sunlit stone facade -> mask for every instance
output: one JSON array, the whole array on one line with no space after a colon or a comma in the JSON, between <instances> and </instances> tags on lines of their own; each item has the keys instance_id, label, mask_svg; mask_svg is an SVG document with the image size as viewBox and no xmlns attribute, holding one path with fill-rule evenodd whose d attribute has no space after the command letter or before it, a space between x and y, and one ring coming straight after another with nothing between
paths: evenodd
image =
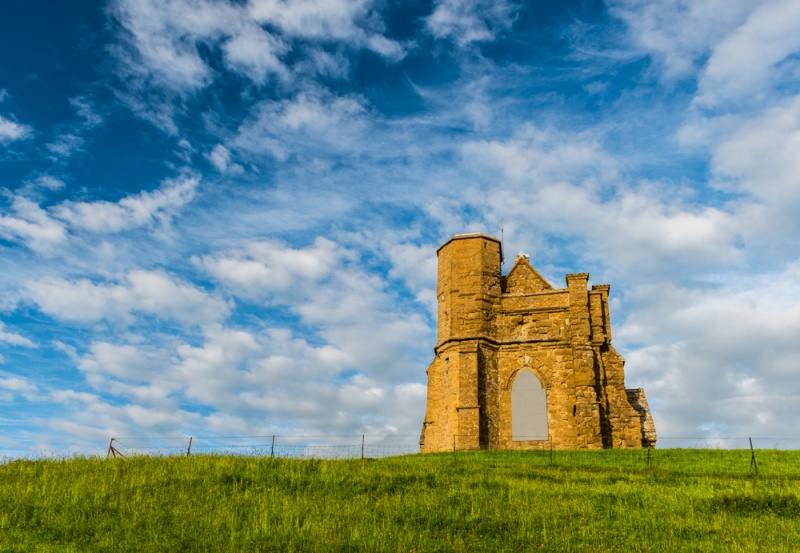
<instances>
[{"instance_id":1,"label":"sunlit stone facade","mask_svg":"<svg viewBox=\"0 0 800 553\"><path fill-rule=\"evenodd\" d=\"M643 389L624 389L624 361L612 346L608 307L609 285L596 285L588 289L588 273L566 275L567 288L555 289L531 266L526 255L520 254L506 276L501 276L501 243L496 239L480 233L453 237L438 250L438 343L428 373L427 409L420 440L421 452L461 449L530 449L551 447L563 449L641 447L656 444L655 429Z\"/></svg>"}]
</instances>

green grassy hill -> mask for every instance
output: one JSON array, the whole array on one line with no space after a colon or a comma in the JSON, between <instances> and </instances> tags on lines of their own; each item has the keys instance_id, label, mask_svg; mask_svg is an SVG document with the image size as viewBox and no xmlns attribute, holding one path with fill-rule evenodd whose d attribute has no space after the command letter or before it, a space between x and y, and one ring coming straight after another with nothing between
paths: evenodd
<instances>
[{"instance_id":1,"label":"green grassy hill","mask_svg":"<svg viewBox=\"0 0 800 553\"><path fill-rule=\"evenodd\" d=\"M213 456L112 459L18 460L0 464L0 551L414 551L797 551L800 543L800 452L758 451L760 475L750 474L749 451L655 450L652 466L648 467L641 451L556 452L552 462L548 455L517 452L419 455L381 459L326 461Z\"/></svg>"}]
</instances>

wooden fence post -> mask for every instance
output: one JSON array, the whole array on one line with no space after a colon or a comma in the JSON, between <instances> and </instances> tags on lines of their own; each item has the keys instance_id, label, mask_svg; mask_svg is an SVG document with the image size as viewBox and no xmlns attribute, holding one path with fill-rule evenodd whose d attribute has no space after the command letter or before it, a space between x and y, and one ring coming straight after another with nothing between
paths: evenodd
<instances>
[{"instance_id":1,"label":"wooden fence post","mask_svg":"<svg viewBox=\"0 0 800 553\"><path fill-rule=\"evenodd\" d=\"M110 441L109 446L107 453L107 459L110 455L114 457L119 456L125 458L125 455L124 455L118 450L113 446L113 443L116 439L112 437Z\"/></svg>"},{"instance_id":2,"label":"wooden fence post","mask_svg":"<svg viewBox=\"0 0 800 553\"><path fill-rule=\"evenodd\" d=\"M755 474L758 474L758 468L755 453L752 442L752 438L749 438L751 453L750 469L751 471L755 470Z\"/></svg>"}]
</instances>

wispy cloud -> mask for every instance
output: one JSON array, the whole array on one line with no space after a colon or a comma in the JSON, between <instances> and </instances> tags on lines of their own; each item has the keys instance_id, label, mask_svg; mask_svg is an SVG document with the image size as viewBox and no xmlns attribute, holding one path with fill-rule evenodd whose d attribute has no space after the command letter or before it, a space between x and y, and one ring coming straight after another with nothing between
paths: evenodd
<instances>
[{"instance_id":1,"label":"wispy cloud","mask_svg":"<svg viewBox=\"0 0 800 553\"><path fill-rule=\"evenodd\" d=\"M366 123L364 119L366 110L362 99L351 97L337 97L321 90L314 93L304 93L293 99L278 101L266 101L254 106L251 117L240 127L231 145L236 148L255 154L267 153L282 161L286 160L290 155L313 155L321 157L342 152L355 152L365 141Z\"/></svg>"},{"instance_id":2,"label":"wispy cloud","mask_svg":"<svg viewBox=\"0 0 800 553\"><path fill-rule=\"evenodd\" d=\"M626 22L634 45L653 57L667 79L691 77L702 66L704 59L715 45L745 21L754 10L763 3L759 0L738 0L734 1L706 0L687 2L680 0L657 0L653 1L631 0L614 0L609 3L612 13Z\"/></svg>"},{"instance_id":3,"label":"wispy cloud","mask_svg":"<svg viewBox=\"0 0 800 553\"><path fill-rule=\"evenodd\" d=\"M713 156L713 168L720 177L719 185L735 192L744 193L772 204L788 202L795 206L800 199L800 189L797 185L797 176L800 169L800 158L797 154L800 148L800 94L790 100L774 106L743 124L720 143Z\"/></svg>"},{"instance_id":4,"label":"wispy cloud","mask_svg":"<svg viewBox=\"0 0 800 553\"><path fill-rule=\"evenodd\" d=\"M760 4L738 28L714 45L709 58L702 72L696 102L699 106L711 108L722 108L731 103L737 107L759 103L770 96L778 83L784 82L787 76L791 79L800 72L800 62L795 58L800 49L800 39L796 30L800 22L800 5L790 0L774 0Z\"/></svg>"},{"instance_id":5,"label":"wispy cloud","mask_svg":"<svg viewBox=\"0 0 800 553\"><path fill-rule=\"evenodd\" d=\"M7 331L4 323L0 320L0 342L2 342L13 345L31 348L36 347L35 343L29 339L17 333Z\"/></svg>"},{"instance_id":6,"label":"wispy cloud","mask_svg":"<svg viewBox=\"0 0 800 553\"><path fill-rule=\"evenodd\" d=\"M33 250L45 254L54 252L56 248L64 243L67 238L67 232L63 223L51 217L47 212L34 202L21 196L13 196L10 207L12 213L0 216L0 233L5 239L15 241L20 240Z\"/></svg>"},{"instance_id":7,"label":"wispy cloud","mask_svg":"<svg viewBox=\"0 0 800 553\"><path fill-rule=\"evenodd\" d=\"M313 245L302 249L293 249L279 242L254 242L245 244L242 248L203 258L197 261L216 278L228 287L237 296L254 299L272 297L278 302L289 301L298 294L303 294L321 280L330 276L338 267L341 260L352 256L327 239L319 237Z\"/></svg>"},{"instance_id":8,"label":"wispy cloud","mask_svg":"<svg viewBox=\"0 0 800 553\"><path fill-rule=\"evenodd\" d=\"M179 210L193 199L199 180L198 176L189 175L165 181L161 187L151 192L144 191L121 199L117 202L102 201L78 202L66 201L51 208L53 215L74 229L105 233L112 233L143 226L150 226L154 224L168 225L170 220Z\"/></svg>"},{"instance_id":9,"label":"wispy cloud","mask_svg":"<svg viewBox=\"0 0 800 553\"><path fill-rule=\"evenodd\" d=\"M724 435L732 432L775 437L791 436L792 405L800 396L800 390L789 377L800 358L800 351L793 337L800 327L799 298L791 291L798 278L798 266L794 264L784 271L754 276L745 282L729 282L717 287L703 289L659 285L639 288L627 297L637 305L616 336L620 343L627 344L632 341L642 345L628 355L626 367L634 367L638 377L648 381L648 397L654 397L658 406L660 431L666 435L688 432L699 435L709 424Z\"/></svg>"},{"instance_id":10,"label":"wispy cloud","mask_svg":"<svg viewBox=\"0 0 800 553\"><path fill-rule=\"evenodd\" d=\"M31 137L33 133L32 127L19 123L0 115L0 144L7 144L15 141L27 139Z\"/></svg>"},{"instance_id":11,"label":"wispy cloud","mask_svg":"<svg viewBox=\"0 0 800 553\"><path fill-rule=\"evenodd\" d=\"M236 296L251 301L261 298L274 305L285 306L309 328L314 330L328 344L340 350L349 368L394 379L401 376L391 376L391 369L407 363L412 352L403 351L403 344L414 337L422 338L430 330L426 320L413 312L399 310L399 305L393 302L383 280L367 273L359 266L357 254L323 238L318 238L312 246L298 250L276 243L246 244L245 249L205 258L200 262Z\"/></svg>"},{"instance_id":12,"label":"wispy cloud","mask_svg":"<svg viewBox=\"0 0 800 553\"><path fill-rule=\"evenodd\" d=\"M180 281L160 271L132 270L122 277L119 282L97 283L84 279L73 281L57 278L47 278L30 282L27 286L30 297L43 312L59 320L90 324L101 321L106 321L124 326L133 322L135 313L152 315L160 319L177 321L185 325L204 325L227 318L229 308L223 300L207 293L190 283Z\"/></svg>"},{"instance_id":13,"label":"wispy cloud","mask_svg":"<svg viewBox=\"0 0 800 553\"><path fill-rule=\"evenodd\" d=\"M221 144L217 144L213 148L206 156L210 163L221 173L231 173L235 174L243 172L244 170L241 165L233 162L230 150Z\"/></svg>"},{"instance_id":14,"label":"wispy cloud","mask_svg":"<svg viewBox=\"0 0 800 553\"><path fill-rule=\"evenodd\" d=\"M564 134L528 128L506 141L469 142L464 147L464 159L492 183L491 189L478 189L470 194L477 201L486 197L484 215L493 226L504 227L513 240L536 244L536 250L546 247L547 238L542 233L576 237L574 253L585 259L617 267L617 271L651 275L671 271L684 271L687 267L716 266L735 263L739 257L734 243L735 227L731 221L731 214L717 208L695 206L690 202L692 191L674 186L648 182L626 182L615 157L604 150L596 137ZM534 230L519 223L530 218L538 222ZM649 255L658 250L659 256Z\"/></svg>"},{"instance_id":15,"label":"wispy cloud","mask_svg":"<svg viewBox=\"0 0 800 553\"><path fill-rule=\"evenodd\" d=\"M78 116L79 120L68 125L60 127L55 137L45 144L45 148L51 153L51 160L58 162L66 160L76 154L85 151L89 133L103 123L103 118L95 109L90 99L84 96L78 96L69 99L70 105Z\"/></svg>"},{"instance_id":16,"label":"wispy cloud","mask_svg":"<svg viewBox=\"0 0 800 553\"><path fill-rule=\"evenodd\" d=\"M495 39L500 32L506 31L512 27L515 12L520 6L507 0L492 1L482 0L438 0L435 5L434 11L426 20L427 27L435 37L452 39L462 47L470 43L490 41Z\"/></svg>"},{"instance_id":17,"label":"wispy cloud","mask_svg":"<svg viewBox=\"0 0 800 553\"><path fill-rule=\"evenodd\" d=\"M23 195L27 191L10 195L11 202L8 213L0 216L0 236L14 242L20 242L37 252L45 254L68 253L62 248L68 241L71 233L116 233L141 227L161 229L169 227L171 219L188 203L193 199L199 178L193 175L187 175L174 179L167 179L160 188L125 197L116 202L103 201L77 202L67 200L44 209L36 202ZM48 176L36 179L37 186L27 192L46 190L58 190L63 186L63 182Z\"/></svg>"},{"instance_id":18,"label":"wispy cloud","mask_svg":"<svg viewBox=\"0 0 800 553\"><path fill-rule=\"evenodd\" d=\"M9 402L13 400L15 396L21 396L27 399L32 400L37 399L39 390L35 384L23 378L15 377L10 377L6 378L0 378L0 401Z\"/></svg>"},{"instance_id":19,"label":"wispy cloud","mask_svg":"<svg viewBox=\"0 0 800 553\"><path fill-rule=\"evenodd\" d=\"M176 132L173 117L181 103L175 98L185 98L207 87L213 82L224 77L203 51L220 49L222 69L244 77L256 85L264 85L274 80L289 93L317 75L344 77L348 65L316 45L336 43L347 49L374 51L388 60L399 60L405 55L400 44L383 36L383 23L373 15L370 0L348 1L304 0L300 2L286 2L282 0L259 0L241 4L219 0L154 2L149 0L117 0L112 3L111 12L122 29L121 42L115 49L121 75L135 86L121 95L136 112L170 132ZM294 41L299 39L308 44L296 49Z\"/></svg>"},{"instance_id":20,"label":"wispy cloud","mask_svg":"<svg viewBox=\"0 0 800 553\"><path fill-rule=\"evenodd\" d=\"M55 157L54 159L69 157L82 150L85 142L82 136L69 133L60 135L52 142L46 145L46 147Z\"/></svg>"}]
</instances>

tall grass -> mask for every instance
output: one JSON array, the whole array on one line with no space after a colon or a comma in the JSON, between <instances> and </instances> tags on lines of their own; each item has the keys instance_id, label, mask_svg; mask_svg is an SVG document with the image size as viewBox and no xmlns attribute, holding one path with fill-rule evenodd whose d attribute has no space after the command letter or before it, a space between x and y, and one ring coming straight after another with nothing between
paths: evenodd
<instances>
[{"instance_id":1,"label":"tall grass","mask_svg":"<svg viewBox=\"0 0 800 553\"><path fill-rule=\"evenodd\" d=\"M173 457L114 459L16 460L0 466L0 551L609 551L795 551L800 541L800 452L759 452L773 470L762 470L758 476L748 473L749 452L673 450L673 461L700 453L703 464L677 463L678 468L641 465L641 458L624 451L575 452L570 464L567 452L558 452L553 465L525 452L477 452L454 457L450 454L420 455L374 460L301 460L224 456ZM732 473L729 465L744 467Z\"/></svg>"}]
</instances>

